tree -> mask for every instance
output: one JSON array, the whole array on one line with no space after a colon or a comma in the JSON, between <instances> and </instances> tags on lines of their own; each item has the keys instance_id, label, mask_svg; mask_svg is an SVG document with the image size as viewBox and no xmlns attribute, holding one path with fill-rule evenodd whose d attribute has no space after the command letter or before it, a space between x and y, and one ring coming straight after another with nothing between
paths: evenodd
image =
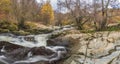
<instances>
[{"instance_id":1,"label":"tree","mask_svg":"<svg viewBox=\"0 0 120 64\"><path fill-rule=\"evenodd\" d=\"M89 13L90 15L89 10L89 4L86 3L86 1L78 0L69 0L61 1L63 0L58 0L58 5L63 7L63 8L68 10L72 19L74 19L75 22L74 22L77 27L77 29L81 30L84 29L83 27L85 23L89 21L90 18Z\"/></svg>"},{"instance_id":2,"label":"tree","mask_svg":"<svg viewBox=\"0 0 120 64\"><path fill-rule=\"evenodd\" d=\"M0 17L1 19L7 17L10 11L11 11L10 8L10 4L11 4L10 0L0 0Z\"/></svg>"},{"instance_id":3,"label":"tree","mask_svg":"<svg viewBox=\"0 0 120 64\"><path fill-rule=\"evenodd\" d=\"M19 29L25 29L25 21L29 20L33 20L37 14L39 9L38 5L36 1L37 0L11 0L11 4L12 12L11 14L15 17L18 22L19 26L18 24Z\"/></svg>"},{"instance_id":4,"label":"tree","mask_svg":"<svg viewBox=\"0 0 120 64\"><path fill-rule=\"evenodd\" d=\"M93 12L93 17L94 21L93 19L95 26L96 30L100 30L98 31L106 29L109 22L109 19L114 16L117 16L115 15L110 14L113 13L110 11L115 10L112 6L111 9L109 8L112 4L116 4L114 2L118 1L116 0L103 0L97 1L99 0L93 0L93 9L92 14Z\"/></svg>"},{"instance_id":5,"label":"tree","mask_svg":"<svg viewBox=\"0 0 120 64\"><path fill-rule=\"evenodd\" d=\"M40 12L42 17L42 21L44 21L44 24L49 25L49 24L52 25L54 24L53 20L54 22L54 12L52 7L50 3L50 1L48 1L44 4L43 5L41 8L41 11Z\"/></svg>"}]
</instances>

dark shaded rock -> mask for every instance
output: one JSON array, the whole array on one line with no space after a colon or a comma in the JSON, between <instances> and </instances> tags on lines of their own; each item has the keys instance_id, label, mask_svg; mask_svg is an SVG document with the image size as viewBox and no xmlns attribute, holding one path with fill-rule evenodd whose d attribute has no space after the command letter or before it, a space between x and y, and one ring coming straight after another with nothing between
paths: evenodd
<instances>
[{"instance_id":1,"label":"dark shaded rock","mask_svg":"<svg viewBox=\"0 0 120 64\"><path fill-rule=\"evenodd\" d=\"M0 62L0 64L4 64L6 63Z\"/></svg>"},{"instance_id":2,"label":"dark shaded rock","mask_svg":"<svg viewBox=\"0 0 120 64\"><path fill-rule=\"evenodd\" d=\"M10 52L16 49L23 48L25 47L18 45L17 45L4 41L0 41L0 48L1 50L4 46L4 48L6 52Z\"/></svg>"},{"instance_id":3,"label":"dark shaded rock","mask_svg":"<svg viewBox=\"0 0 120 64\"><path fill-rule=\"evenodd\" d=\"M30 63L33 64L51 64L48 62L37 62L35 63Z\"/></svg>"},{"instance_id":4,"label":"dark shaded rock","mask_svg":"<svg viewBox=\"0 0 120 64\"><path fill-rule=\"evenodd\" d=\"M62 46L69 47L70 44L68 39L57 38L55 39L51 39L47 40L47 45L50 46Z\"/></svg>"},{"instance_id":5,"label":"dark shaded rock","mask_svg":"<svg viewBox=\"0 0 120 64\"><path fill-rule=\"evenodd\" d=\"M30 51L32 54L32 56L40 55L45 56L49 56L53 54L55 54L55 52L51 51L53 50L47 49L44 47L35 47L33 48L22 48L16 49L10 52L5 54L5 56L9 59L13 59L14 61L19 60L24 60L28 58L28 55Z\"/></svg>"},{"instance_id":6,"label":"dark shaded rock","mask_svg":"<svg viewBox=\"0 0 120 64\"><path fill-rule=\"evenodd\" d=\"M30 49L28 48L21 48L14 50L8 53L7 52L5 56L9 59L17 60L21 60L26 59Z\"/></svg>"},{"instance_id":7,"label":"dark shaded rock","mask_svg":"<svg viewBox=\"0 0 120 64\"><path fill-rule=\"evenodd\" d=\"M50 39L53 39L58 37L63 34L61 33L55 33L57 34L52 34L50 37Z\"/></svg>"},{"instance_id":8,"label":"dark shaded rock","mask_svg":"<svg viewBox=\"0 0 120 64\"><path fill-rule=\"evenodd\" d=\"M48 62L50 61L46 62L47 61L41 63L45 64L54 64L58 63L56 62L62 58L64 58L66 55L66 53L61 53L61 55L60 56L62 57L59 57L58 56L59 56L58 53L59 52L55 52L57 51L61 52L67 51L66 50L63 46L63 48L54 49L57 50L55 51L54 52L51 48L50 50L48 46L48 48L43 46L41 47L37 47L31 48L25 47L18 45L13 44L8 42L2 41L0 43L0 49L3 49L4 46L5 52L1 55L3 55L8 58L4 59L6 61L9 63L14 63L16 61L22 60L26 60L26 59L36 56L40 56L38 55L43 56L44 56L48 58L49 59L56 58L57 57L59 58L58 59L58 60L56 59L57 60L54 60L50 63ZM31 56L29 56L29 53L31 53ZM2 53L1 51L0 53Z\"/></svg>"},{"instance_id":9,"label":"dark shaded rock","mask_svg":"<svg viewBox=\"0 0 120 64\"><path fill-rule=\"evenodd\" d=\"M33 54L34 55L41 55L48 56L54 54L55 52L51 50L46 48L43 46L41 47L35 47L31 49L31 51Z\"/></svg>"}]
</instances>

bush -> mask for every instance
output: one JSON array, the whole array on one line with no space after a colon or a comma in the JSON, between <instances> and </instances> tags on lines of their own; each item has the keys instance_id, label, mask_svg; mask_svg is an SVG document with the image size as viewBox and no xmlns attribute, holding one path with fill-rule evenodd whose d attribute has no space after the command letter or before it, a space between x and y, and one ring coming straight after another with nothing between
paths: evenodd
<instances>
[{"instance_id":1,"label":"bush","mask_svg":"<svg viewBox=\"0 0 120 64\"><path fill-rule=\"evenodd\" d=\"M30 22L26 22L24 26L25 29L32 29L36 27L36 25L35 24Z\"/></svg>"},{"instance_id":2,"label":"bush","mask_svg":"<svg viewBox=\"0 0 120 64\"><path fill-rule=\"evenodd\" d=\"M109 28L108 26L106 30L109 31L119 31L120 29L120 27L118 26L110 26Z\"/></svg>"},{"instance_id":3,"label":"bush","mask_svg":"<svg viewBox=\"0 0 120 64\"><path fill-rule=\"evenodd\" d=\"M6 29L10 31L14 31L19 29L18 28L16 24L10 21L5 20L1 20L0 23L0 28L2 29Z\"/></svg>"},{"instance_id":4,"label":"bush","mask_svg":"<svg viewBox=\"0 0 120 64\"><path fill-rule=\"evenodd\" d=\"M18 29L17 25L13 24L9 26L9 30L11 31L18 30Z\"/></svg>"}]
</instances>

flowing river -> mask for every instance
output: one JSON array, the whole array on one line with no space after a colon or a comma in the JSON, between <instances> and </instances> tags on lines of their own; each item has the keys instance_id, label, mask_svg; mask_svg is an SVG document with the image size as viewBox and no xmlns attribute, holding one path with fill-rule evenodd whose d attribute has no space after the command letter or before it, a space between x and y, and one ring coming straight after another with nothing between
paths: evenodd
<instances>
[{"instance_id":1,"label":"flowing river","mask_svg":"<svg viewBox=\"0 0 120 64\"><path fill-rule=\"evenodd\" d=\"M29 64L42 61L45 61L50 63L51 62L56 61L62 58L63 57L65 56L63 55L67 53L66 48L67 47L59 46L47 46L47 42L46 42L51 36L52 35L56 33L63 32L65 30L74 29L71 27L64 27L61 29L57 29L52 32L53 33L44 34L34 35L20 36L16 36L12 34L6 33L8 34L0 34L0 42L4 42L2 43L0 43L0 47L1 45L0 50L1 48L0 53L0 62L4 64ZM29 38L33 40L31 41L32 40L27 40L27 38ZM4 43L5 42L7 43Z\"/></svg>"}]
</instances>

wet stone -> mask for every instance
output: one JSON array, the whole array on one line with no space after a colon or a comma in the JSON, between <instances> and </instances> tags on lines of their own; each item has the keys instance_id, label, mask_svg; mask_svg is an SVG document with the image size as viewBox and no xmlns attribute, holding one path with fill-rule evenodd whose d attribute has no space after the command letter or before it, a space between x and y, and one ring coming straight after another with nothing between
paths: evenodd
<instances>
[{"instance_id":1,"label":"wet stone","mask_svg":"<svg viewBox=\"0 0 120 64\"><path fill-rule=\"evenodd\" d=\"M28 41L32 42L36 42L34 37L24 37L25 40Z\"/></svg>"},{"instance_id":2,"label":"wet stone","mask_svg":"<svg viewBox=\"0 0 120 64\"><path fill-rule=\"evenodd\" d=\"M68 47L70 43L69 44L69 40L58 38L54 39L51 39L47 40L47 45L50 46L63 46Z\"/></svg>"},{"instance_id":3,"label":"wet stone","mask_svg":"<svg viewBox=\"0 0 120 64\"><path fill-rule=\"evenodd\" d=\"M18 45L17 45L4 41L0 41L0 48L1 50L4 46L4 50L7 52L10 52L16 49L23 48L25 47Z\"/></svg>"},{"instance_id":4,"label":"wet stone","mask_svg":"<svg viewBox=\"0 0 120 64\"><path fill-rule=\"evenodd\" d=\"M41 47L35 47L31 49L31 51L33 54L34 55L44 55L48 56L54 54L55 52L49 49L47 49L43 46Z\"/></svg>"}]
</instances>

